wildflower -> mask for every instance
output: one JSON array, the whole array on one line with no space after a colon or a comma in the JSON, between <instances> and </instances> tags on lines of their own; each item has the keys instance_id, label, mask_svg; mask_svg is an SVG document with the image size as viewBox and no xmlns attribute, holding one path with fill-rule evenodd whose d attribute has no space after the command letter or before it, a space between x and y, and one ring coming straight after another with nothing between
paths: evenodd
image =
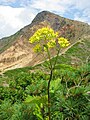
<instances>
[{"instance_id":1,"label":"wildflower","mask_svg":"<svg viewBox=\"0 0 90 120\"><path fill-rule=\"evenodd\" d=\"M52 48L55 47L56 43L56 41L54 40L52 40L47 43L48 48Z\"/></svg>"},{"instance_id":2,"label":"wildflower","mask_svg":"<svg viewBox=\"0 0 90 120\"><path fill-rule=\"evenodd\" d=\"M59 39L58 37L58 42L61 47L65 47L69 46L70 43L69 42L66 38L62 37L60 37Z\"/></svg>"},{"instance_id":3,"label":"wildflower","mask_svg":"<svg viewBox=\"0 0 90 120\"><path fill-rule=\"evenodd\" d=\"M37 44L34 48L34 52L41 52L41 48L42 49L40 45L41 44Z\"/></svg>"}]
</instances>

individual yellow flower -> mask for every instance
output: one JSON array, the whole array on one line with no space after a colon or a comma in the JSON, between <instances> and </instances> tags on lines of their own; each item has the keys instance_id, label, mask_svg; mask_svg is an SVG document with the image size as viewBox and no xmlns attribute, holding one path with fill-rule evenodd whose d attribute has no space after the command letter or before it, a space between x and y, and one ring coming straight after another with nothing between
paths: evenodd
<instances>
[{"instance_id":1,"label":"individual yellow flower","mask_svg":"<svg viewBox=\"0 0 90 120\"><path fill-rule=\"evenodd\" d=\"M34 52L41 52L41 48L42 49L40 45L41 44L37 44L34 48Z\"/></svg>"},{"instance_id":2,"label":"individual yellow flower","mask_svg":"<svg viewBox=\"0 0 90 120\"><path fill-rule=\"evenodd\" d=\"M47 43L48 48L52 48L55 47L56 43L56 41L54 40L52 40Z\"/></svg>"},{"instance_id":3,"label":"individual yellow flower","mask_svg":"<svg viewBox=\"0 0 90 120\"><path fill-rule=\"evenodd\" d=\"M44 51L47 52L47 48L45 47L44 46Z\"/></svg>"}]
</instances>

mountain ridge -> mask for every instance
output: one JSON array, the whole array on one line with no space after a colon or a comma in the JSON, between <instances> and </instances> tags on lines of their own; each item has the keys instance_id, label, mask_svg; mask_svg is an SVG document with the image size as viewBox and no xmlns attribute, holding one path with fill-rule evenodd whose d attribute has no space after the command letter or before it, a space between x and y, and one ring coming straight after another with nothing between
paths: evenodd
<instances>
[{"instance_id":1,"label":"mountain ridge","mask_svg":"<svg viewBox=\"0 0 90 120\"><path fill-rule=\"evenodd\" d=\"M23 67L30 65L34 65L42 61L40 54L38 57L35 53L34 53L32 49L33 47L29 42L29 38L33 35L36 30L43 27L50 27L56 31L58 31L60 35L69 39L71 43L72 44L77 41L86 36L90 35L90 26L86 23L76 21L64 18L50 12L45 11L41 11L43 12L38 13L31 23L23 28L19 31L13 35L9 37L4 38L0 40L0 70L2 71L6 69L12 69L16 68Z\"/></svg>"}]
</instances>

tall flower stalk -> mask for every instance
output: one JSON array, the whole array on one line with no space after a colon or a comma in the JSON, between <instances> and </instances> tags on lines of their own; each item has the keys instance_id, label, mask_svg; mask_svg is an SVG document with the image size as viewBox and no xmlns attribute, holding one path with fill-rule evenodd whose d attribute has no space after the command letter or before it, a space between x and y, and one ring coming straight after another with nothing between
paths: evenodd
<instances>
[{"instance_id":1,"label":"tall flower stalk","mask_svg":"<svg viewBox=\"0 0 90 120\"><path fill-rule=\"evenodd\" d=\"M50 77L48 81L48 87L47 91L48 99L48 116L49 120L51 120L51 113L50 109L51 105L50 94L50 84L53 76L53 72L55 68L58 58L60 51L60 49L65 47L69 46L70 43L69 42L66 38L60 37L59 36L57 32L54 32L54 30L50 28L46 27L43 28L39 29L38 29L30 39L29 38L30 43L34 45L34 48L33 49L35 53L39 53L41 54L45 53L47 57L49 63L48 67L50 71ZM54 63L52 63L51 58L51 51L53 48L56 52L56 55Z\"/></svg>"}]
</instances>

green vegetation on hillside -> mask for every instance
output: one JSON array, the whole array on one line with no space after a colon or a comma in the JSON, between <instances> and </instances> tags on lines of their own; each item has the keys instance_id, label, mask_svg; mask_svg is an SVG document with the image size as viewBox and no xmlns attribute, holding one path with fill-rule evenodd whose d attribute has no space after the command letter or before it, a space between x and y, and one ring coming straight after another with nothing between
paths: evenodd
<instances>
[{"instance_id":1,"label":"green vegetation on hillside","mask_svg":"<svg viewBox=\"0 0 90 120\"><path fill-rule=\"evenodd\" d=\"M51 102L51 120L89 120L90 114L90 63L89 58L87 62L86 63L86 58L82 58L84 50L84 47L81 47L81 45L87 46L87 51L89 51L89 40L84 38L83 42L78 43L68 50L65 55L59 56L58 62L55 68L52 81L51 82L50 92ZM0 104L0 120L48 120L47 115L48 117L47 102L47 93L48 81L50 74L47 68L49 67L47 65L45 61L45 63L32 67L21 68L13 70L6 71L3 75L0 76ZM83 64L75 65L69 65L71 60L70 55L76 55L83 61ZM90 54L87 52L85 52L84 56L88 56ZM55 58L54 59L53 57L52 62L54 62ZM77 51L79 51L78 53L82 53L78 55Z\"/></svg>"},{"instance_id":2,"label":"green vegetation on hillside","mask_svg":"<svg viewBox=\"0 0 90 120\"><path fill-rule=\"evenodd\" d=\"M4 52L4 51L10 47L14 42L15 44L15 42L18 38L18 37L20 34L20 32L19 32L15 33L15 34L5 38L2 38L0 41L0 53Z\"/></svg>"},{"instance_id":3,"label":"green vegetation on hillside","mask_svg":"<svg viewBox=\"0 0 90 120\"><path fill-rule=\"evenodd\" d=\"M35 68L24 68L22 69L17 69L8 71L3 74L3 76L0 76L1 85L0 92L0 99L1 97L0 104L1 102L0 111L0 120L30 120L46 120L47 116L47 82L49 78L49 73L47 73L47 71L42 72L42 71ZM79 69L63 64L58 64L55 71L54 72L53 79L51 83L50 91L51 101L51 114L52 120L66 120L64 119L73 120L89 120L90 112L90 64L87 64L78 68Z\"/></svg>"},{"instance_id":4,"label":"green vegetation on hillside","mask_svg":"<svg viewBox=\"0 0 90 120\"><path fill-rule=\"evenodd\" d=\"M62 64L67 64L77 66L83 65L84 64L88 61L90 61L90 38L85 38L79 41L73 46L63 54L61 56L60 55L58 60L57 63ZM51 59L53 60L56 58Z\"/></svg>"}]
</instances>

